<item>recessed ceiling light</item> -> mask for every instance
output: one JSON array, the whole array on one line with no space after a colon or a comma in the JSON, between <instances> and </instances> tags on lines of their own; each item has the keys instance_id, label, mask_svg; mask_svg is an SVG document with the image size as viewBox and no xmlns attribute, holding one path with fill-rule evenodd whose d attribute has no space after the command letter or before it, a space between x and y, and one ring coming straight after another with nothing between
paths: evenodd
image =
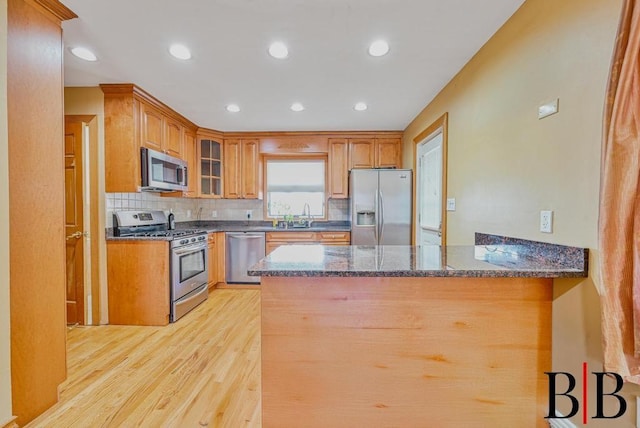
<instances>
[{"instance_id":1,"label":"recessed ceiling light","mask_svg":"<svg viewBox=\"0 0 640 428\"><path fill-rule=\"evenodd\" d=\"M291 108L292 111L297 112L303 111L305 109L303 105L301 103L295 102L297 103L293 103L290 108Z\"/></svg>"},{"instance_id":2,"label":"recessed ceiling light","mask_svg":"<svg viewBox=\"0 0 640 428\"><path fill-rule=\"evenodd\" d=\"M280 42L273 42L269 47L268 51L271 56L277 59L283 59L288 57L288 49L284 43Z\"/></svg>"},{"instance_id":3,"label":"recessed ceiling light","mask_svg":"<svg viewBox=\"0 0 640 428\"><path fill-rule=\"evenodd\" d=\"M185 46L181 44L174 44L170 46L169 51L171 55L178 59L185 60L187 60L191 58L191 53L189 49Z\"/></svg>"},{"instance_id":4,"label":"recessed ceiling light","mask_svg":"<svg viewBox=\"0 0 640 428\"><path fill-rule=\"evenodd\" d=\"M236 104L230 104L226 106L226 110L229 112L236 113L240 111L240 107Z\"/></svg>"},{"instance_id":5,"label":"recessed ceiling light","mask_svg":"<svg viewBox=\"0 0 640 428\"><path fill-rule=\"evenodd\" d=\"M368 51L371 56L377 57L382 56L388 53L389 51L389 46L387 42L383 40L378 40L373 42L370 46Z\"/></svg>"},{"instance_id":6,"label":"recessed ceiling light","mask_svg":"<svg viewBox=\"0 0 640 428\"><path fill-rule=\"evenodd\" d=\"M367 110L368 107L366 103L362 102L359 102L354 105L354 110L358 111L362 111Z\"/></svg>"},{"instance_id":7,"label":"recessed ceiling light","mask_svg":"<svg viewBox=\"0 0 640 428\"><path fill-rule=\"evenodd\" d=\"M93 52L86 48L82 47L75 47L70 49L71 53L77 57L87 61L96 61L97 59L96 55Z\"/></svg>"}]
</instances>

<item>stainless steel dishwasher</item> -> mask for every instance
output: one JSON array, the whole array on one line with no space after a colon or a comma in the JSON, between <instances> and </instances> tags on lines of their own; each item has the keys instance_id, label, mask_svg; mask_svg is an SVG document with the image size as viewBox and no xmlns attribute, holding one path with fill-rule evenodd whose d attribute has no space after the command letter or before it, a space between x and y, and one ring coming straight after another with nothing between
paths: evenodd
<instances>
[{"instance_id":1,"label":"stainless steel dishwasher","mask_svg":"<svg viewBox=\"0 0 640 428\"><path fill-rule=\"evenodd\" d=\"M260 283L260 277L246 275L248 268L257 262L265 256L265 232L226 232L226 257L226 283Z\"/></svg>"}]
</instances>

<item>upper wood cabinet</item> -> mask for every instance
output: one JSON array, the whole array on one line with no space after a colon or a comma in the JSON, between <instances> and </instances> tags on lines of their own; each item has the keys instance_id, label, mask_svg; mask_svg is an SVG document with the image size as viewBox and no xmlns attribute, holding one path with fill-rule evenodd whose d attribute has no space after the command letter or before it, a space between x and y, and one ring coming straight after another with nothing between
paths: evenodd
<instances>
[{"instance_id":1,"label":"upper wood cabinet","mask_svg":"<svg viewBox=\"0 0 640 428\"><path fill-rule=\"evenodd\" d=\"M140 157L140 148L144 147L186 160L189 164L190 147L185 151L185 141L187 134L191 139L196 129L195 125L141 89L132 84L100 84L104 94L105 122L105 192L138 192L141 184ZM197 179L195 172L197 169L191 168L190 180Z\"/></svg>"},{"instance_id":2,"label":"upper wood cabinet","mask_svg":"<svg viewBox=\"0 0 640 428\"><path fill-rule=\"evenodd\" d=\"M172 156L180 158L184 158L183 150L184 142L184 126L177 121L169 117L165 117L164 127L165 133L165 137L163 151Z\"/></svg>"},{"instance_id":3,"label":"upper wood cabinet","mask_svg":"<svg viewBox=\"0 0 640 428\"><path fill-rule=\"evenodd\" d=\"M221 136L211 133L198 133L198 144L199 188L198 195L202 197L219 198L223 196L222 192L223 186L222 179L222 158L223 148Z\"/></svg>"},{"instance_id":4,"label":"upper wood cabinet","mask_svg":"<svg viewBox=\"0 0 640 428\"><path fill-rule=\"evenodd\" d=\"M331 138L329 141L329 156L328 154L329 164L328 170L329 178L329 198L342 199L348 198L348 190L349 150L348 139L344 138Z\"/></svg>"},{"instance_id":5,"label":"upper wood cabinet","mask_svg":"<svg viewBox=\"0 0 640 428\"><path fill-rule=\"evenodd\" d=\"M401 138L370 138L366 139L349 139L349 165L350 169L357 168L399 168L400 164Z\"/></svg>"},{"instance_id":6,"label":"upper wood cabinet","mask_svg":"<svg viewBox=\"0 0 640 428\"><path fill-rule=\"evenodd\" d=\"M231 199L260 199L262 194L261 189L259 153L259 139L226 139L224 143L224 197Z\"/></svg>"},{"instance_id":7,"label":"upper wood cabinet","mask_svg":"<svg viewBox=\"0 0 640 428\"><path fill-rule=\"evenodd\" d=\"M198 167L197 138L196 133L190 130L185 130L184 135L184 159L187 163L187 180L188 190L186 191L184 196L191 197L196 197L198 194Z\"/></svg>"},{"instance_id":8,"label":"upper wood cabinet","mask_svg":"<svg viewBox=\"0 0 640 428\"><path fill-rule=\"evenodd\" d=\"M161 111L143 102L140 102L140 108L141 138L140 142L141 146L158 151L163 151L164 120Z\"/></svg>"},{"instance_id":9,"label":"upper wood cabinet","mask_svg":"<svg viewBox=\"0 0 640 428\"><path fill-rule=\"evenodd\" d=\"M377 138L375 141L375 168L401 168L401 163L400 157L401 149L401 138Z\"/></svg>"},{"instance_id":10,"label":"upper wood cabinet","mask_svg":"<svg viewBox=\"0 0 640 428\"><path fill-rule=\"evenodd\" d=\"M169 117L159 109L152 106L145 102L140 102L140 110L142 131L141 145L150 149L162 152L174 157L183 158L183 133L183 125L175 119Z\"/></svg>"},{"instance_id":11,"label":"upper wood cabinet","mask_svg":"<svg viewBox=\"0 0 640 428\"><path fill-rule=\"evenodd\" d=\"M375 162L375 138L358 138L349 140L349 169L358 168L374 168Z\"/></svg>"}]
</instances>

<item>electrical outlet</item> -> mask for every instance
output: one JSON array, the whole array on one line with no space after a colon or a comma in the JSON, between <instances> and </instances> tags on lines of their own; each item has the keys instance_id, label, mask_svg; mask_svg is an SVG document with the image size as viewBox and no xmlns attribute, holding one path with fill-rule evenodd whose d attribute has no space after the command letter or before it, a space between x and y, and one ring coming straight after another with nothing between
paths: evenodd
<instances>
[{"instance_id":1,"label":"electrical outlet","mask_svg":"<svg viewBox=\"0 0 640 428\"><path fill-rule=\"evenodd\" d=\"M252 218L252 210L246 210L246 216L248 220Z\"/></svg>"},{"instance_id":2,"label":"electrical outlet","mask_svg":"<svg viewBox=\"0 0 640 428\"><path fill-rule=\"evenodd\" d=\"M449 211L455 211L456 209L456 202L455 198L447 198L447 203L446 210Z\"/></svg>"},{"instance_id":3,"label":"electrical outlet","mask_svg":"<svg viewBox=\"0 0 640 428\"><path fill-rule=\"evenodd\" d=\"M187 218L191 218L191 210L187 210L186 212L186 216Z\"/></svg>"},{"instance_id":4,"label":"electrical outlet","mask_svg":"<svg viewBox=\"0 0 640 428\"><path fill-rule=\"evenodd\" d=\"M544 210L540 211L540 231L546 233L552 233L553 227L553 211L547 210Z\"/></svg>"},{"instance_id":5,"label":"electrical outlet","mask_svg":"<svg viewBox=\"0 0 640 428\"><path fill-rule=\"evenodd\" d=\"M215 210L214 209L211 213L211 217L213 218L217 218L217 211Z\"/></svg>"}]
</instances>

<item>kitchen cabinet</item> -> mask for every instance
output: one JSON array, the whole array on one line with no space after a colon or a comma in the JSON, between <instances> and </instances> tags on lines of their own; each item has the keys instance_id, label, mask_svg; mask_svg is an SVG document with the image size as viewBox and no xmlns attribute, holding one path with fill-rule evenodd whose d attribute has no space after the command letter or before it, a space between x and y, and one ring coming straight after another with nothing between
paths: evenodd
<instances>
[{"instance_id":1,"label":"kitchen cabinet","mask_svg":"<svg viewBox=\"0 0 640 428\"><path fill-rule=\"evenodd\" d=\"M226 139L224 142L224 197L230 199L261 199L261 183L259 153L259 139Z\"/></svg>"},{"instance_id":2,"label":"kitchen cabinet","mask_svg":"<svg viewBox=\"0 0 640 428\"><path fill-rule=\"evenodd\" d=\"M357 168L399 168L400 164L401 138L359 138L359 139L349 139L349 165L350 169Z\"/></svg>"},{"instance_id":3,"label":"kitchen cabinet","mask_svg":"<svg viewBox=\"0 0 640 428\"><path fill-rule=\"evenodd\" d=\"M183 158L183 126L177 121L162 113L160 109L156 108L145 102L140 102L141 143L141 146L154 150L159 151L174 157Z\"/></svg>"},{"instance_id":4,"label":"kitchen cabinet","mask_svg":"<svg viewBox=\"0 0 640 428\"><path fill-rule=\"evenodd\" d=\"M186 192L184 192L184 196L189 197L196 197L198 194L197 190L198 188L197 183L198 169L197 136L192 130L185 130L184 137L184 160L187 161L187 182L188 188Z\"/></svg>"},{"instance_id":5,"label":"kitchen cabinet","mask_svg":"<svg viewBox=\"0 0 640 428\"><path fill-rule=\"evenodd\" d=\"M223 149L220 136L213 134L205 133L207 134L198 134L198 152L199 190L198 194L200 197L213 198L221 198L223 195L222 169L223 171L222 160L222 155Z\"/></svg>"},{"instance_id":6,"label":"kitchen cabinet","mask_svg":"<svg viewBox=\"0 0 640 428\"><path fill-rule=\"evenodd\" d=\"M174 157L183 158L183 126L177 121L162 113L160 109L156 108L145 102L140 102L141 146L154 150L159 151Z\"/></svg>"},{"instance_id":7,"label":"kitchen cabinet","mask_svg":"<svg viewBox=\"0 0 640 428\"><path fill-rule=\"evenodd\" d=\"M140 88L132 84L101 84L100 86L104 94L105 134L105 191L109 193L120 192L139 192L141 184L140 157L140 148L144 147L161 152L189 161L189 150L187 138L191 138L197 128L194 124L171 109ZM170 196L180 196L183 194L175 193Z\"/></svg>"},{"instance_id":8,"label":"kitchen cabinet","mask_svg":"<svg viewBox=\"0 0 640 428\"><path fill-rule=\"evenodd\" d=\"M375 160L375 138L358 138L358 139L349 139L349 169L358 168L374 168Z\"/></svg>"},{"instance_id":9,"label":"kitchen cabinet","mask_svg":"<svg viewBox=\"0 0 640 428\"><path fill-rule=\"evenodd\" d=\"M329 185L329 197L336 199L345 199L349 197L348 192L349 150L348 139L344 138L333 138L329 140L329 152L328 156L329 162L329 166L328 171L329 177L328 181Z\"/></svg>"},{"instance_id":10,"label":"kitchen cabinet","mask_svg":"<svg viewBox=\"0 0 640 428\"><path fill-rule=\"evenodd\" d=\"M401 151L401 138L377 138L375 142L375 168L401 168L401 163L400 157Z\"/></svg>"},{"instance_id":11,"label":"kitchen cabinet","mask_svg":"<svg viewBox=\"0 0 640 428\"><path fill-rule=\"evenodd\" d=\"M107 241L107 263L108 301L109 323L127 325L165 325L169 324L170 306L170 299L169 246L167 241L158 241L122 240L122 241Z\"/></svg>"},{"instance_id":12,"label":"kitchen cabinet","mask_svg":"<svg viewBox=\"0 0 640 428\"><path fill-rule=\"evenodd\" d=\"M2 350L0 376L2 384L1 415L16 415L16 421L0 418L1 427L24 426L59 400L59 385L65 380L67 372L66 350L65 257L65 200L63 70L63 48L61 22L77 16L58 1L9 0L3 4L3 58L6 53L6 72L3 84L3 107L9 126L3 125L3 140L6 144L3 155L3 186L8 186L6 213L3 222L11 224L3 237L11 251L1 255L7 260L8 270L3 272L2 310L6 317L1 324Z\"/></svg>"},{"instance_id":13,"label":"kitchen cabinet","mask_svg":"<svg viewBox=\"0 0 640 428\"><path fill-rule=\"evenodd\" d=\"M218 251L216 242L217 240L217 233L209 233L208 236L208 285L209 289L215 288L218 281L218 258L217 251Z\"/></svg>"},{"instance_id":14,"label":"kitchen cabinet","mask_svg":"<svg viewBox=\"0 0 640 428\"><path fill-rule=\"evenodd\" d=\"M216 266L217 270L217 277L216 281L218 284L225 283L226 279L225 270L225 262L226 240L225 232L216 232L216 252L217 262Z\"/></svg>"},{"instance_id":15,"label":"kitchen cabinet","mask_svg":"<svg viewBox=\"0 0 640 428\"><path fill-rule=\"evenodd\" d=\"M350 245L350 232L336 231L335 232L329 231L318 232L304 231L281 231L276 232L266 232L266 239L265 253L268 254L280 246L285 245Z\"/></svg>"}]
</instances>

